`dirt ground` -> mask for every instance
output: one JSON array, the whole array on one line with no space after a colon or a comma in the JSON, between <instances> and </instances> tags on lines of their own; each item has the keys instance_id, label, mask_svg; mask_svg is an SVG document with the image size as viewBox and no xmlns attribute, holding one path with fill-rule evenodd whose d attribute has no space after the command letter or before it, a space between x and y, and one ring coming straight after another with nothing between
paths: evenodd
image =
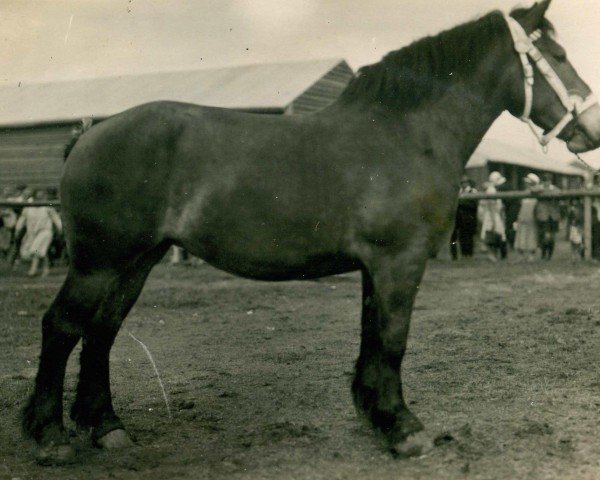
<instances>
[{"instance_id":1,"label":"dirt ground","mask_svg":"<svg viewBox=\"0 0 600 480\"><path fill-rule=\"evenodd\" d=\"M32 446L20 433L18 415L33 384L40 339L40 317L59 287L65 271L57 271L47 279L32 279L0 268L0 479L204 479L600 479L600 305L600 267L596 264L575 264L560 258L550 262L491 264L482 259L457 262L431 261L415 307L407 357L403 367L407 400L415 413L435 433L447 432L452 439L421 458L394 461L354 413L349 387L359 344L359 275L352 274L311 281L272 284L239 279L207 267L157 267L117 339L110 358L115 408L137 441L137 447L115 454L90 447L84 437L77 437L78 464L59 468L38 467L33 461ZM163 380L173 413L170 420L149 359L129 333L143 341L152 353ZM73 401L77 365L74 354L67 372L65 402Z\"/></svg>"}]
</instances>

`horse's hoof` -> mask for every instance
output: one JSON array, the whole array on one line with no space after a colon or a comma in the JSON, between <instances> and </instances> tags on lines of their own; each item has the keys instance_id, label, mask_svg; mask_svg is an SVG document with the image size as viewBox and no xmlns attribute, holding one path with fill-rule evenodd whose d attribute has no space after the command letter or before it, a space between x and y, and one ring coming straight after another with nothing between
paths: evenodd
<instances>
[{"instance_id":1,"label":"horse's hoof","mask_svg":"<svg viewBox=\"0 0 600 480\"><path fill-rule=\"evenodd\" d=\"M429 435L424 431L421 431L414 434L409 435L405 440L398 442L391 447L391 452L394 457L399 458L405 458L416 457L424 455L433 449L433 442Z\"/></svg>"},{"instance_id":2,"label":"horse's hoof","mask_svg":"<svg viewBox=\"0 0 600 480\"><path fill-rule=\"evenodd\" d=\"M97 445L103 448L110 450L122 449L134 446L133 442L127 433L124 429L116 429L109 432L100 438L96 441Z\"/></svg>"},{"instance_id":3,"label":"horse's hoof","mask_svg":"<svg viewBox=\"0 0 600 480\"><path fill-rule=\"evenodd\" d=\"M36 462L40 465L46 466L59 465L63 465L72 463L75 461L76 455L74 448L69 444L63 444L57 445L52 442L45 446L39 446L36 451Z\"/></svg>"}]
</instances>

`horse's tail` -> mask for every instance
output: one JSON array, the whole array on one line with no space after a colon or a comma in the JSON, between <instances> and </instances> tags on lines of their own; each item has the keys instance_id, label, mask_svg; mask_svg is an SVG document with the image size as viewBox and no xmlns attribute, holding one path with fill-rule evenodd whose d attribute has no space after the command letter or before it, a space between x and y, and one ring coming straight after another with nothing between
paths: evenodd
<instances>
[{"instance_id":1,"label":"horse's tail","mask_svg":"<svg viewBox=\"0 0 600 480\"><path fill-rule=\"evenodd\" d=\"M63 160L65 161L79 139L81 135L91 128L93 124L93 118L86 117L81 119L77 125L72 129L72 135L69 141L65 146L63 154Z\"/></svg>"}]
</instances>

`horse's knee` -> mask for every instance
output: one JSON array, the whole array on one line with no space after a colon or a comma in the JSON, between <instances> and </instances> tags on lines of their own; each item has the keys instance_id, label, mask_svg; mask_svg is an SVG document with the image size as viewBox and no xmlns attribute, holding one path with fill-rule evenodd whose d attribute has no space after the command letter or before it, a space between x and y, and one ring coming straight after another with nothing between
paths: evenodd
<instances>
[{"instance_id":1,"label":"horse's knee","mask_svg":"<svg viewBox=\"0 0 600 480\"><path fill-rule=\"evenodd\" d=\"M397 328L382 332L381 338L382 344L382 354L385 361L389 364L391 368L399 369L406 349L408 333L408 325L398 325Z\"/></svg>"}]
</instances>

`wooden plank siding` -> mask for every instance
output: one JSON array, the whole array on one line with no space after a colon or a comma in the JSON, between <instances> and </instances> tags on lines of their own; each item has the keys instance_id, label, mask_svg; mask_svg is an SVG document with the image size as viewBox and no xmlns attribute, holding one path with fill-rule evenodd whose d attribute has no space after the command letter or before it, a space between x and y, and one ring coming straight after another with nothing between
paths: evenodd
<instances>
[{"instance_id":1,"label":"wooden plank siding","mask_svg":"<svg viewBox=\"0 0 600 480\"><path fill-rule=\"evenodd\" d=\"M62 172L64 147L69 140L71 133L72 125L58 125L18 128L10 128L0 129L0 187L26 185L36 188L57 187Z\"/></svg>"}]
</instances>

